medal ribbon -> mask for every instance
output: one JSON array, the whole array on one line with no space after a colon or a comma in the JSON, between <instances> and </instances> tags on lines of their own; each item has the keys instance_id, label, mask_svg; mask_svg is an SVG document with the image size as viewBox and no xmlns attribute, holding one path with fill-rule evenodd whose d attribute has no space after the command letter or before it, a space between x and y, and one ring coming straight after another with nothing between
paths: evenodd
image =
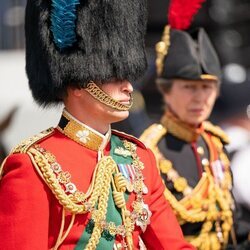
<instances>
[{"instance_id":1,"label":"medal ribbon","mask_svg":"<svg viewBox=\"0 0 250 250\"><path fill-rule=\"evenodd\" d=\"M120 138L112 134L111 139L111 146L110 155L116 163L118 165L124 165L125 168L127 164L128 165L130 166L132 162L132 158L131 155L121 154L115 153L115 149L117 149L117 148L126 150ZM116 207L112 194L112 189L110 186L110 192L108 202L108 207L106 217L106 221L109 222L114 222L116 226L120 225L122 224L122 220L121 213L120 209ZM84 231L75 248L75 250L81 250L85 248L91 236L91 230L87 230L90 228L93 228L93 222L89 221ZM96 249L98 250L109 249L113 249L115 239L102 236ZM126 202L127 201L129 196L127 193L124 193L125 197Z\"/></svg>"}]
</instances>

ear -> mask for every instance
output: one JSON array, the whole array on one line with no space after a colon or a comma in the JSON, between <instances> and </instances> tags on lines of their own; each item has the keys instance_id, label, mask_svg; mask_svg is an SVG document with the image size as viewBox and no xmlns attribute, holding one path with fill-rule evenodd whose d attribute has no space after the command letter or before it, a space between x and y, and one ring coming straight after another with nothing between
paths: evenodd
<instances>
[{"instance_id":1,"label":"ear","mask_svg":"<svg viewBox=\"0 0 250 250\"><path fill-rule=\"evenodd\" d=\"M84 90L80 88L75 88L71 91L73 91L73 95L77 97L83 96L82 95Z\"/></svg>"},{"instance_id":2,"label":"ear","mask_svg":"<svg viewBox=\"0 0 250 250\"><path fill-rule=\"evenodd\" d=\"M81 88L72 87L68 87L67 91L68 95L69 96L73 96L78 97L82 96L84 90Z\"/></svg>"}]
</instances>

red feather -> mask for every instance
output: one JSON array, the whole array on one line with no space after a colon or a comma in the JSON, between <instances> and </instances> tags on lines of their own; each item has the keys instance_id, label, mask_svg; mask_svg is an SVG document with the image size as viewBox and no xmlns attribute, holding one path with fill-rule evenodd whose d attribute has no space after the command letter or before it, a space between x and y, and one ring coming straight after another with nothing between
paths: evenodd
<instances>
[{"instance_id":1,"label":"red feather","mask_svg":"<svg viewBox=\"0 0 250 250\"><path fill-rule=\"evenodd\" d=\"M201 7L202 3L206 1L204 0L171 0L170 3L168 13L168 21L171 28L177 29L184 30L188 29L191 24L193 18L198 11Z\"/></svg>"}]
</instances>

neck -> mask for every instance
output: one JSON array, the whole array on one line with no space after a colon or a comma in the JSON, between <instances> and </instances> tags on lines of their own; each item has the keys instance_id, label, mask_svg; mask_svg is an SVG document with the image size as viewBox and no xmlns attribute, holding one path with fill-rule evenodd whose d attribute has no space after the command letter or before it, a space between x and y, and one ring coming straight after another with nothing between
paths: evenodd
<instances>
[{"instance_id":1,"label":"neck","mask_svg":"<svg viewBox=\"0 0 250 250\"><path fill-rule=\"evenodd\" d=\"M172 117L175 120L179 122L177 123L183 124L181 125L186 126L192 129L195 129L200 127L202 125L198 123L196 124L191 124L184 121L179 118L178 116L173 110L170 106L166 106L168 107L165 110L165 114Z\"/></svg>"},{"instance_id":2,"label":"neck","mask_svg":"<svg viewBox=\"0 0 250 250\"><path fill-rule=\"evenodd\" d=\"M110 125L111 124L105 121L97 114L92 111L90 106L88 110L86 109L84 109L79 106L74 106L76 107L72 108L69 106L65 106L65 110L71 114L74 117L81 122L92 128L102 134L106 134L109 129Z\"/></svg>"},{"instance_id":3,"label":"neck","mask_svg":"<svg viewBox=\"0 0 250 250\"><path fill-rule=\"evenodd\" d=\"M195 127L193 124L192 126L184 122L183 122L179 119L171 112L169 111L170 110L166 111L161 120L162 125L166 128L168 132L178 138L187 142L192 142L197 141L197 140L204 129L202 124Z\"/></svg>"}]
</instances>

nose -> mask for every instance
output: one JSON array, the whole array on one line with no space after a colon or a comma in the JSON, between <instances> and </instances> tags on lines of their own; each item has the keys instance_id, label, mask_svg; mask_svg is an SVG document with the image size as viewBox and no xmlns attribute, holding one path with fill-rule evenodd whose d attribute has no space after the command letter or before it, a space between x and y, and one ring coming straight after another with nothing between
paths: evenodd
<instances>
[{"instance_id":1,"label":"nose","mask_svg":"<svg viewBox=\"0 0 250 250\"><path fill-rule=\"evenodd\" d=\"M124 80L126 81L122 81L122 91L125 92L129 93L130 95L133 91L133 87L132 84L128 81Z\"/></svg>"},{"instance_id":2,"label":"nose","mask_svg":"<svg viewBox=\"0 0 250 250\"><path fill-rule=\"evenodd\" d=\"M203 92L205 91L201 88L198 88L194 93L193 97L196 102L202 102L206 101L207 97L206 93Z\"/></svg>"}]
</instances>

